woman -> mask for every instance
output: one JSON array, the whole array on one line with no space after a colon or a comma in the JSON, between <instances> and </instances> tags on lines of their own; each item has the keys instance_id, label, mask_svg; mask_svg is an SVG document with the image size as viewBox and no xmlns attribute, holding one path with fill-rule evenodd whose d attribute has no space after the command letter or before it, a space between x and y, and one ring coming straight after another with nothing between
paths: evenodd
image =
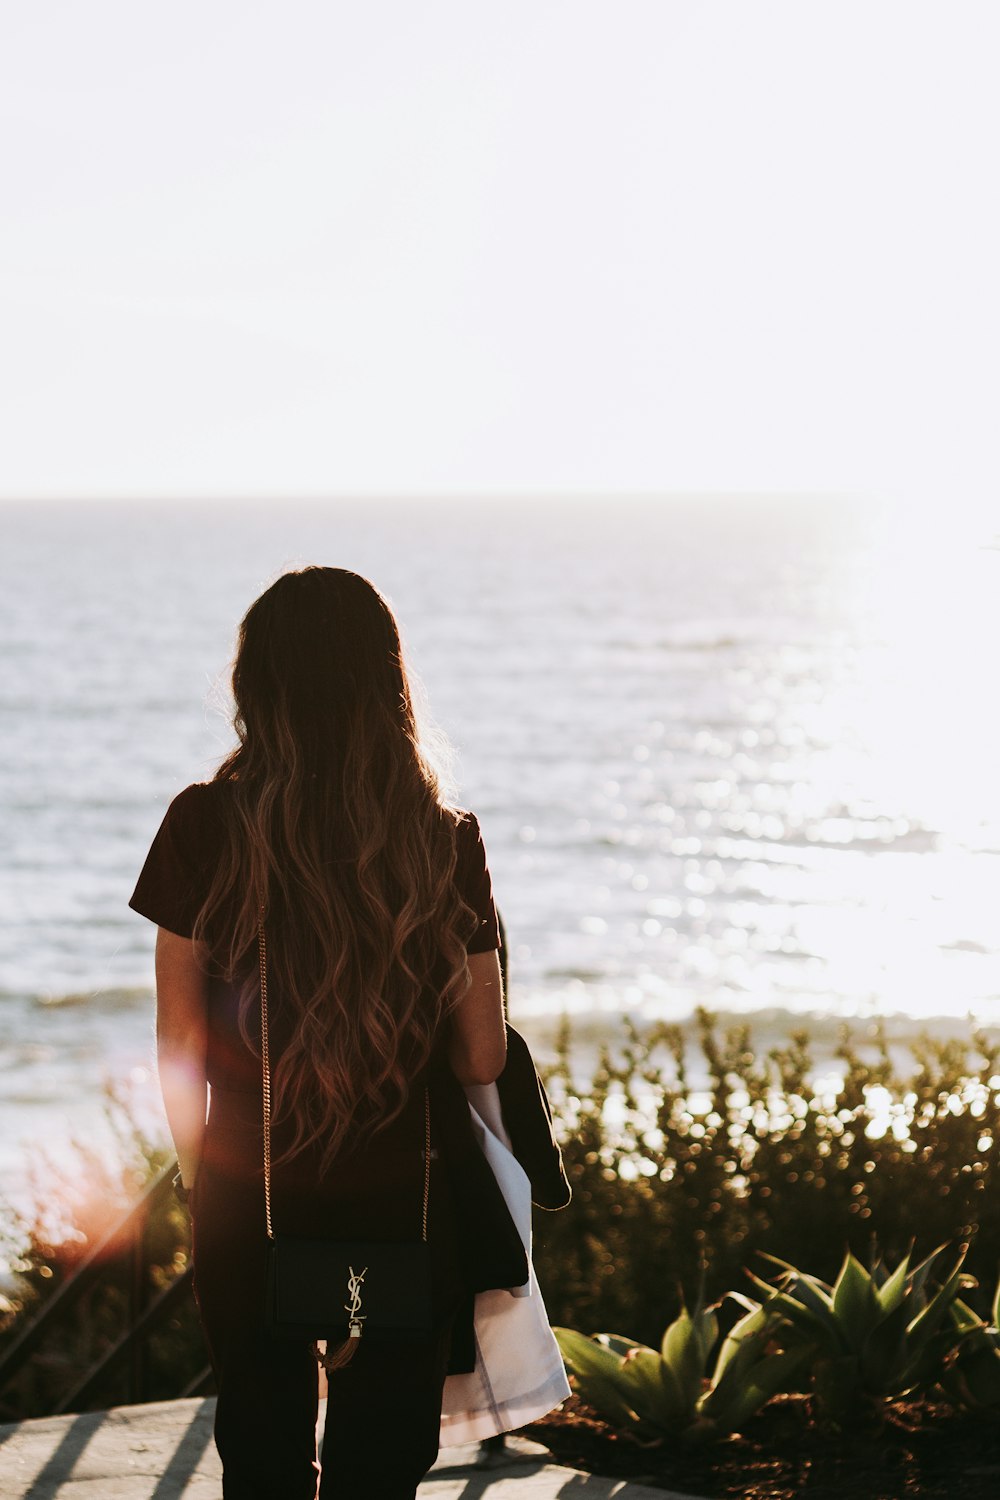
<instances>
[{"instance_id":1,"label":"woman","mask_svg":"<svg viewBox=\"0 0 1000 1500\"><path fill-rule=\"evenodd\" d=\"M320 1496L392 1500L410 1498L437 1454L443 1377L455 1364L452 1336L476 1291L526 1280L523 1245L486 1183L468 1138L463 1085L491 1083L505 1067L505 1032L497 921L483 845L474 815L451 808L420 742L396 625L385 601L367 581L343 569L312 567L280 577L251 607L241 625L233 676L238 745L208 783L191 785L173 801L156 836L130 904L157 924L157 1052L165 1107L192 1213L196 1295L218 1385L216 1440L223 1463L225 1500L312 1500L316 1492L317 1368L309 1343L277 1339L264 1325L265 1228L258 923L264 915L273 1091L272 1208L278 1230L311 1237L404 1241L418 1238L424 1167L424 1085L430 1084L431 1164L428 1213L433 1331L394 1348L362 1337L352 1361L331 1373Z\"/></svg>"}]
</instances>

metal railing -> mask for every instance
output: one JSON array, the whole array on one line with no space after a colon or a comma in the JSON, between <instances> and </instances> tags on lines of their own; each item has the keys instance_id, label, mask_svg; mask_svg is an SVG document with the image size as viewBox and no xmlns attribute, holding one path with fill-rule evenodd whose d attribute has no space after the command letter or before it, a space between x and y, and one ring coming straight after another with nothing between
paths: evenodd
<instances>
[{"instance_id":1,"label":"metal railing","mask_svg":"<svg viewBox=\"0 0 1000 1500\"><path fill-rule=\"evenodd\" d=\"M51 1406L49 1415L85 1410L109 1377L126 1364L126 1399L133 1403L150 1399L148 1344L149 1338L191 1293L192 1269L190 1264L165 1287L156 1292L151 1285L147 1230L151 1217L172 1195L172 1180L177 1170L176 1162L162 1169L121 1217L92 1249L0 1356L0 1412L5 1408L3 1393L15 1377L58 1330L62 1319L73 1309L83 1295L120 1269L123 1244L128 1244L128 1291L126 1324L117 1340L93 1360L65 1393ZM211 1368L206 1364L177 1396L199 1395L212 1384Z\"/></svg>"},{"instance_id":2,"label":"metal railing","mask_svg":"<svg viewBox=\"0 0 1000 1500\"><path fill-rule=\"evenodd\" d=\"M164 1288L150 1297L150 1266L146 1230L151 1217L173 1194L172 1182L177 1170L176 1162L162 1169L17 1336L0 1357L0 1416L17 1414L5 1410L2 1392L56 1331L62 1319L88 1290L100 1285L121 1262L121 1247L127 1240L129 1262L127 1323L116 1342L92 1361L66 1393L51 1405L48 1416L84 1410L109 1376L127 1360L127 1402L136 1403L150 1399L147 1340L190 1292L193 1273L191 1263ZM486 1466L501 1459L506 1447L504 1434L480 1442L479 1463ZM207 1365L175 1396L185 1397L203 1394L213 1386L212 1368Z\"/></svg>"}]
</instances>

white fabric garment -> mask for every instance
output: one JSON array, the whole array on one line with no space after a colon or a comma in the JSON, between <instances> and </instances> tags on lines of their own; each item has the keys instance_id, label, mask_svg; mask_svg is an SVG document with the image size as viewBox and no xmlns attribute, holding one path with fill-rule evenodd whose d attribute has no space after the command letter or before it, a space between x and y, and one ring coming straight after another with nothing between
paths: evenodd
<instances>
[{"instance_id":1,"label":"white fabric garment","mask_svg":"<svg viewBox=\"0 0 1000 1500\"><path fill-rule=\"evenodd\" d=\"M551 1330L531 1261L531 1192L528 1177L514 1156L502 1118L497 1084L466 1086L474 1133L492 1170L526 1250L530 1280L520 1288L490 1290L476 1294L474 1316L476 1363L473 1372L447 1376L444 1387L440 1436L441 1447L467 1443L512 1430L549 1412L570 1394L563 1361Z\"/></svg>"}]
</instances>

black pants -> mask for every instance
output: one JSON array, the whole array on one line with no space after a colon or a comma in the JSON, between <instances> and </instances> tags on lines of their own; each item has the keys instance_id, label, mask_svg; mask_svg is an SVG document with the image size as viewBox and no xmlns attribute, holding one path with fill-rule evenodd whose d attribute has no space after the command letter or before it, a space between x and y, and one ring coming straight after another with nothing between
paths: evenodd
<instances>
[{"instance_id":1,"label":"black pants","mask_svg":"<svg viewBox=\"0 0 1000 1500\"><path fill-rule=\"evenodd\" d=\"M434 1337L402 1348L385 1348L363 1339L352 1364L331 1374L324 1439L320 1500L413 1500L418 1484L437 1457L441 1399L449 1342L447 1326ZM317 1363L307 1348L270 1341L258 1331L228 1328L223 1334L221 1359L216 1366L219 1388L215 1435L224 1470L224 1500L313 1500L316 1490Z\"/></svg>"},{"instance_id":2,"label":"black pants","mask_svg":"<svg viewBox=\"0 0 1000 1500\"><path fill-rule=\"evenodd\" d=\"M316 1500L318 1472L315 1441L319 1367L307 1344L273 1338L263 1326L266 1243L257 1105L252 1099L215 1094L192 1204L196 1296L218 1386L215 1437L222 1461L224 1500ZM330 1376L319 1500L413 1500L418 1483L437 1457L442 1389L449 1355L452 1320L463 1290L456 1272L453 1213L445 1184L437 1181L432 1162L429 1226L434 1282L435 1332L426 1338L388 1346L364 1338L350 1364ZM282 1175L282 1191L274 1193L275 1222L292 1232L363 1238L406 1238L416 1205L418 1233L422 1181L419 1152L405 1149L371 1155L353 1176L349 1169L325 1183L309 1179L308 1163Z\"/></svg>"}]
</instances>

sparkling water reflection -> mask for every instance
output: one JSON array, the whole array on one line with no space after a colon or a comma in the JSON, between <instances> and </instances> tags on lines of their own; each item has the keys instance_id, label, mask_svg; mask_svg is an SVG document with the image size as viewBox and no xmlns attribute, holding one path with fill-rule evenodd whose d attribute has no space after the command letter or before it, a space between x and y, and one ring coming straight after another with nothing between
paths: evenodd
<instances>
[{"instance_id":1,"label":"sparkling water reflection","mask_svg":"<svg viewBox=\"0 0 1000 1500\"><path fill-rule=\"evenodd\" d=\"M683 1017L697 1002L723 1008L1000 1017L1000 952L995 915L1000 853L994 653L1000 634L999 552L983 529L962 532L862 503L724 499L589 503L4 507L0 605L4 742L0 790L6 856L0 889L0 1120L4 1140L65 1129L108 1072L124 1072L150 1058L152 933L124 904L169 795L209 773L228 741L220 688L236 619L264 581L289 561L320 560L358 568L392 595L436 716L460 749L461 797L480 814L512 945L512 1011L523 1020L563 1010Z\"/></svg>"}]
</instances>

